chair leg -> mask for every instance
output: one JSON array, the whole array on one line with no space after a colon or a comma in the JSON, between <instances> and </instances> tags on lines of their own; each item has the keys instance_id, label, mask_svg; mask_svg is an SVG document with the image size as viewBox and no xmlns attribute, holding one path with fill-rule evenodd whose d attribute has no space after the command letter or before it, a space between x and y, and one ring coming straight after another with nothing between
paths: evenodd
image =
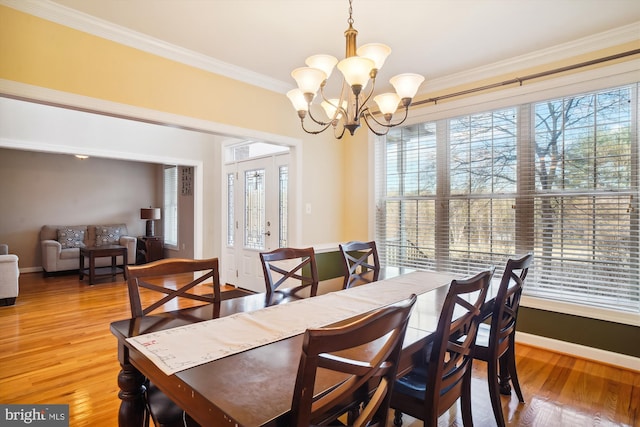
<instances>
[{"instance_id":1,"label":"chair leg","mask_svg":"<svg viewBox=\"0 0 640 427\"><path fill-rule=\"evenodd\" d=\"M498 427L505 427L504 417L502 410L502 404L500 396L501 390L501 386L500 382L504 379L498 377L498 360L489 360L487 364L487 373L489 393L494 416ZM500 369L502 372L503 360L505 359L501 359L500 364Z\"/></svg>"},{"instance_id":2,"label":"chair leg","mask_svg":"<svg viewBox=\"0 0 640 427\"><path fill-rule=\"evenodd\" d=\"M394 410L394 417L393 424L398 427L402 426L402 417L403 413L402 412L398 410Z\"/></svg>"},{"instance_id":3,"label":"chair leg","mask_svg":"<svg viewBox=\"0 0 640 427\"><path fill-rule=\"evenodd\" d=\"M508 354L508 350L499 358L499 384L500 394L508 396L512 395L511 394L511 385L510 383L511 379L509 370L508 365L509 367Z\"/></svg>"},{"instance_id":4,"label":"chair leg","mask_svg":"<svg viewBox=\"0 0 640 427\"><path fill-rule=\"evenodd\" d=\"M461 403L461 407L463 422L463 427L473 427L472 411L471 396L471 365L463 380L462 391L460 399ZM437 426L437 419L435 425L433 426Z\"/></svg>"},{"instance_id":5,"label":"chair leg","mask_svg":"<svg viewBox=\"0 0 640 427\"><path fill-rule=\"evenodd\" d=\"M511 382L518 398L521 403L525 402L520 386L517 373L516 364L515 352L513 342L505 354L507 357L507 367L510 374Z\"/></svg>"}]
</instances>

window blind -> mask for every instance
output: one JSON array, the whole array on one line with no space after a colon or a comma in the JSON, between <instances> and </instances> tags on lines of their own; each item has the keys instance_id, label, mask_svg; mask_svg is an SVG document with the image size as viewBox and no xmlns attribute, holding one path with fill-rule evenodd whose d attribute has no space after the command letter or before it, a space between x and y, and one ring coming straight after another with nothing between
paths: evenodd
<instances>
[{"instance_id":1,"label":"window blind","mask_svg":"<svg viewBox=\"0 0 640 427\"><path fill-rule=\"evenodd\" d=\"M491 265L497 266L496 275L500 275L508 257L534 251L535 264L528 277L524 293L533 296L628 312L640 312L640 275L638 203L638 86L634 85L570 96L392 129L387 135L376 139L376 238L383 264L451 272L462 275L470 275Z\"/></svg>"}]
</instances>

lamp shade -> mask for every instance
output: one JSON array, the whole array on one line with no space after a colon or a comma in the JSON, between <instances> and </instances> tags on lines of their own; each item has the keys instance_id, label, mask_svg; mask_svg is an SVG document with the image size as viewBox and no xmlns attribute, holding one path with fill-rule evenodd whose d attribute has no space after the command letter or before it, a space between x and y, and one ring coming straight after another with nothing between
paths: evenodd
<instances>
[{"instance_id":1,"label":"lamp shade","mask_svg":"<svg viewBox=\"0 0 640 427\"><path fill-rule=\"evenodd\" d=\"M338 120L342 117L342 113L337 111L338 110L337 106L339 105L339 99L330 99L327 101L322 101L321 105L327 115L330 119L334 119ZM347 102L343 100L342 104L342 108L346 111L347 106Z\"/></svg>"},{"instance_id":2,"label":"lamp shade","mask_svg":"<svg viewBox=\"0 0 640 427\"><path fill-rule=\"evenodd\" d=\"M364 89L369 79L371 71L375 65L373 60L362 57L354 56L343 59L339 62L337 66L342 73L349 86L360 85Z\"/></svg>"},{"instance_id":3,"label":"lamp shade","mask_svg":"<svg viewBox=\"0 0 640 427\"><path fill-rule=\"evenodd\" d=\"M151 220L157 220L161 219L161 209L159 208L141 208L140 211L140 219Z\"/></svg>"},{"instance_id":4,"label":"lamp shade","mask_svg":"<svg viewBox=\"0 0 640 427\"><path fill-rule=\"evenodd\" d=\"M291 75L295 79L299 89L304 93L311 93L315 95L323 81L327 78L325 72L315 68L307 67L301 67L292 71Z\"/></svg>"},{"instance_id":5,"label":"lamp shade","mask_svg":"<svg viewBox=\"0 0 640 427\"><path fill-rule=\"evenodd\" d=\"M362 46L357 49L357 56L364 57L370 59L374 62L374 68L378 70L381 69L387 57L391 53L391 49L386 45L379 43L370 43Z\"/></svg>"},{"instance_id":6,"label":"lamp shade","mask_svg":"<svg viewBox=\"0 0 640 427\"><path fill-rule=\"evenodd\" d=\"M302 91L296 88L291 90L287 92L287 96L291 102L294 107L296 111L308 111L308 104L306 100Z\"/></svg>"},{"instance_id":7,"label":"lamp shade","mask_svg":"<svg viewBox=\"0 0 640 427\"><path fill-rule=\"evenodd\" d=\"M390 79L390 83L392 84L400 98L413 98L417 92L420 85L425 80L423 76L416 74L410 73L406 73L395 76Z\"/></svg>"},{"instance_id":8,"label":"lamp shade","mask_svg":"<svg viewBox=\"0 0 640 427\"><path fill-rule=\"evenodd\" d=\"M333 69L338 61L334 56L323 54L319 54L308 57L305 62L307 66L313 68L318 69L324 72L326 76L325 79L328 79L332 73Z\"/></svg>"},{"instance_id":9,"label":"lamp shade","mask_svg":"<svg viewBox=\"0 0 640 427\"><path fill-rule=\"evenodd\" d=\"M384 93L374 97L374 101L376 102L381 112L383 115L396 113L395 112L400 101L400 97L395 93Z\"/></svg>"}]
</instances>

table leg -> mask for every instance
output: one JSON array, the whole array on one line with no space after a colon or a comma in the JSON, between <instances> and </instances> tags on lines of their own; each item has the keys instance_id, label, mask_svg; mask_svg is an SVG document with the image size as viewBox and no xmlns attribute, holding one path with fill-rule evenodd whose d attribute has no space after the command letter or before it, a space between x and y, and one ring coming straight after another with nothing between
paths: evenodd
<instances>
[{"instance_id":1,"label":"table leg","mask_svg":"<svg viewBox=\"0 0 640 427\"><path fill-rule=\"evenodd\" d=\"M117 262L116 260L117 256L115 255L114 255L110 258L112 258L111 269L112 275L112 279L110 280L114 281L117 275L117 271L116 270L117 266Z\"/></svg>"},{"instance_id":2,"label":"table leg","mask_svg":"<svg viewBox=\"0 0 640 427\"><path fill-rule=\"evenodd\" d=\"M95 275L95 258L93 252L91 252L89 256L89 276L90 280L89 281L90 285L94 285Z\"/></svg>"},{"instance_id":3,"label":"table leg","mask_svg":"<svg viewBox=\"0 0 640 427\"><path fill-rule=\"evenodd\" d=\"M128 262L128 251L126 247L124 248L123 263L122 267L123 271L123 275L125 282L127 279L127 271L126 267Z\"/></svg>"},{"instance_id":4,"label":"table leg","mask_svg":"<svg viewBox=\"0 0 640 427\"><path fill-rule=\"evenodd\" d=\"M118 383L120 390L118 396L121 400L118 416L118 423L119 427L140 427L144 425L145 418L144 385L145 377L134 367L130 364L125 363L121 363L121 370L118 376Z\"/></svg>"},{"instance_id":5,"label":"table leg","mask_svg":"<svg viewBox=\"0 0 640 427\"><path fill-rule=\"evenodd\" d=\"M84 275L85 256L81 252L79 260L80 261L79 275L79 279L83 281Z\"/></svg>"}]
</instances>

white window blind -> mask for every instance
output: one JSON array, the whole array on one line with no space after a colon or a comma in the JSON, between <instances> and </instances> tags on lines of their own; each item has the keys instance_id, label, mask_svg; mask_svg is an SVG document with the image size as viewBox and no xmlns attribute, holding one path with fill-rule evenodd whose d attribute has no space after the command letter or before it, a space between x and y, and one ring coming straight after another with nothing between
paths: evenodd
<instances>
[{"instance_id":1,"label":"white window blind","mask_svg":"<svg viewBox=\"0 0 640 427\"><path fill-rule=\"evenodd\" d=\"M164 231L164 241L165 245L170 246L177 247L178 243L178 166L165 166L163 171L164 179L164 199L163 203L164 211L163 219Z\"/></svg>"},{"instance_id":2,"label":"white window blind","mask_svg":"<svg viewBox=\"0 0 640 427\"><path fill-rule=\"evenodd\" d=\"M535 264L527 279L525 293L533 296L629 312L640 312L640 275L638 203L638 85L628 86L423 123L393 129L376 143L376 238L383 263L469 275L495 264L500 275L508 257L534 252Z\"/></svg>"}]
</instances>

